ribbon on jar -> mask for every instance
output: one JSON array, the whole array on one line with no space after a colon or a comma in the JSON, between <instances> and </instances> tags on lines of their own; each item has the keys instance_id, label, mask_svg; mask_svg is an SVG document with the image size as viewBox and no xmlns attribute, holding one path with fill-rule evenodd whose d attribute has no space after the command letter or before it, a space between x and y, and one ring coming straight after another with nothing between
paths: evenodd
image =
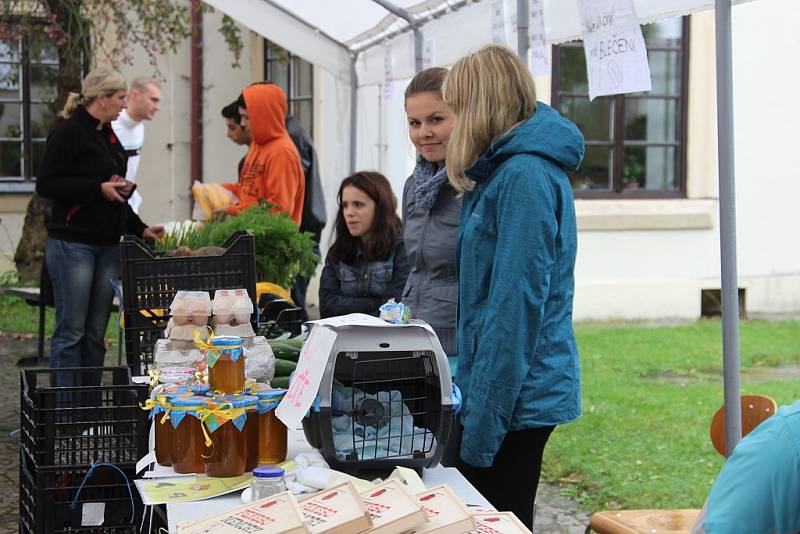
<instances>
[{"instance_id":1,"label":"ribbon on jar","mask_svg":"<svg viewBox=\"0 0 800 534\"><path fill-rule=\"evenodd\" d=\"M246 419L246 412L245 408L235 408L229 403L225 403L216 408L202 408L197 411L197 415L200 420L205 439L205 443L207 447L211 447L213 442L208 432L212 433L225 423L229 421L235 425L239 431L243 430Z\"/></svg>"},{"instance_id":2,"label":"ribbon on jar","mask_svg":"<svg viewBox=\"0 0 800 534\"><path fill-rule=\"evenodd\" d=\"M164 415L162 417L160 423L163 424L170 419L170 412L173 408L167 401L168 397L159 395L154 399L147 398L144 403L139 405L142 409L151 411L151 417L155 418L156 415L163 412Z\"/></svg>"}]
</instances>

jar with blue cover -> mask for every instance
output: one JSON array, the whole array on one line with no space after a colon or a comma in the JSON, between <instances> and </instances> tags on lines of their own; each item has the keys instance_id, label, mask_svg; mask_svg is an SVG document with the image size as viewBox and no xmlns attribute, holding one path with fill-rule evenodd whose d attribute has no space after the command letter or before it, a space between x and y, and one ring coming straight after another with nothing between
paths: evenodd
<instances>
[{"instance_id":1,"label":"jar with blue cover","mask_svg":"<svg viewBox=\"0 0 800 534\"><path fill-rule=\"evenodd\" d=\"M208 366L209 384L212 392L224 394L241 394L245 388L245 358L242 338L233 336L214 336L209 341L206 352L206 362Z\"/></svg>"},{"instance_id":2,"label":"jar with blue cover","mask_svg":"<svg viewBox=\"0 0 800 534\"><path fill-rule=\"evenodd\" d=\"M275 414L275 409L286 393L285 389L263 389L256 393L258 400L258 448L259 452L258 459L258 465L269 465L281 463L287 459L287 427Z\"/></svg>"},{"instance_id":3,"label":"jar with blue cover","mask_svg":"<svg viewBox=\"0 0 800 534\"><path fill-rule=\"evenodd\" d=\"M264 466L253 469L253 479L251 483L251 501L261 500L287 490L284 479L284 469L274 466Z\"/></svg>"},{"instance_id":4,"label":"jar with blue cover","mask_svg":"<svg viewBox=\"0 0 800 534\"><path fill-rule=\"evenodd\" d=\"M168 399L171 406L169 420L173 429L171 444L171 458L172 466L175 472L184 474L205 472L205 464L204 457L208 450L201 421L209 399L205 397L192 395L188 396L177 395Z\"/></svg>"},{"instance_id":5,"label":"jar with blue cover","mask_svg":"<svg viewBox=\"0 0 800 534\"><path fill-rule=\"evenodd\" d=\"M202 418L210 441L210 451L205 458L205 470L208 476L217 477L233 477L242 475L245 471L246 458L245 425L247 418L247 410L252 409L257 406L258 400L256 396L236 395L226 395L209 398L202 414Z\"/></svg>"}]
</instances>

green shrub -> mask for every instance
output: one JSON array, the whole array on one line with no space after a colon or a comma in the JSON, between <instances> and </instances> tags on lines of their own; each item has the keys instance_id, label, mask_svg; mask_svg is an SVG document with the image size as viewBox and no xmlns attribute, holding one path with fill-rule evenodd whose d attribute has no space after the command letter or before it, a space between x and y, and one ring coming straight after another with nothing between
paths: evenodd
<instances>
[{"instance_id":1,"label":"green shrub","mask_svg":"<svg viewBox=\"0 0 800 534\"><path fill-rule=\"evenodd\" d=\"M294 278L299 274L309 276L313 273L319 257L313 251L314 244L312 234L301 232L295 222L285 213L271 212L272 205L265 203L251 207L234 216L229 216L221 220L210 221L203 226L189 228L182 226L159 242L157 246L158 250L168 250L183 246L194 249L206 246L220 246L235 232L241 230L251 231L255 238L256 271L260 281L267 281L289 288L293 286Z\"/></svg>"}]
</instances>

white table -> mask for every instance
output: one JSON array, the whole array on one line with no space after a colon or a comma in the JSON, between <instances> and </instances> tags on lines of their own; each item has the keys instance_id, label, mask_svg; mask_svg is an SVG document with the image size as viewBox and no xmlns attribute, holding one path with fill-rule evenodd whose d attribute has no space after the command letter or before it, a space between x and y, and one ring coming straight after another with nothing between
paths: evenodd
<instances>
[{"instance_id":1,"label":"white table","mask_svg":"<svg viewBox=\"0 0 800 534\"><path fill-rule=\"evenodd\" d=\"M176 533L177 525L190 521L199 520L236 507L242 505L241 492L237 491L232 493L206 500L184 503L166 504L170 533ZM452 490L470 506L492 508L491 504L470 484L456 468L439 466L429 469L423 469L421 478L428 488L440 484L448 484ZM295 458L298 454L313 450L306 440L302 430L298 429L289 432L288 441L288 458Z\"/></svg>"}]
</instances>

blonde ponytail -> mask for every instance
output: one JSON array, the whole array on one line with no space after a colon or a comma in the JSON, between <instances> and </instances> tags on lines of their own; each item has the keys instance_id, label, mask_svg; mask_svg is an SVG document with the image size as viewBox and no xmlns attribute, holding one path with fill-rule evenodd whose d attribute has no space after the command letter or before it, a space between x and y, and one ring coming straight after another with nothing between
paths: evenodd
<instances>
[{"instance_id":1,"label":"blonde ponytail","mask_svg":"<svg viewBox=\"0 0 800 534\"><path fill-rule=\"evenodd\" d=\"M81 93L70 92L65 103L64 107L60 113L63 118L69 118L75 111L79 105L89 105L97 96L102 95L110 96L119 91L127 91L127 84L124 77L120 73L105 67L100 67L89 72L83 80Z\"/></svg>"},{"instance_id":2,"label":"blonde ponytail","mask_svg":"<svg viewBox=\"0 0 800 534\"><path fill-rule=\"evenodd\" d=\"M62 118L67 119L72 115L77 108L80 103L81 105L82 96L78 93L70 92L67 98L64 106L62 110L59 114Z\"/></svg>"}]
</instances>

